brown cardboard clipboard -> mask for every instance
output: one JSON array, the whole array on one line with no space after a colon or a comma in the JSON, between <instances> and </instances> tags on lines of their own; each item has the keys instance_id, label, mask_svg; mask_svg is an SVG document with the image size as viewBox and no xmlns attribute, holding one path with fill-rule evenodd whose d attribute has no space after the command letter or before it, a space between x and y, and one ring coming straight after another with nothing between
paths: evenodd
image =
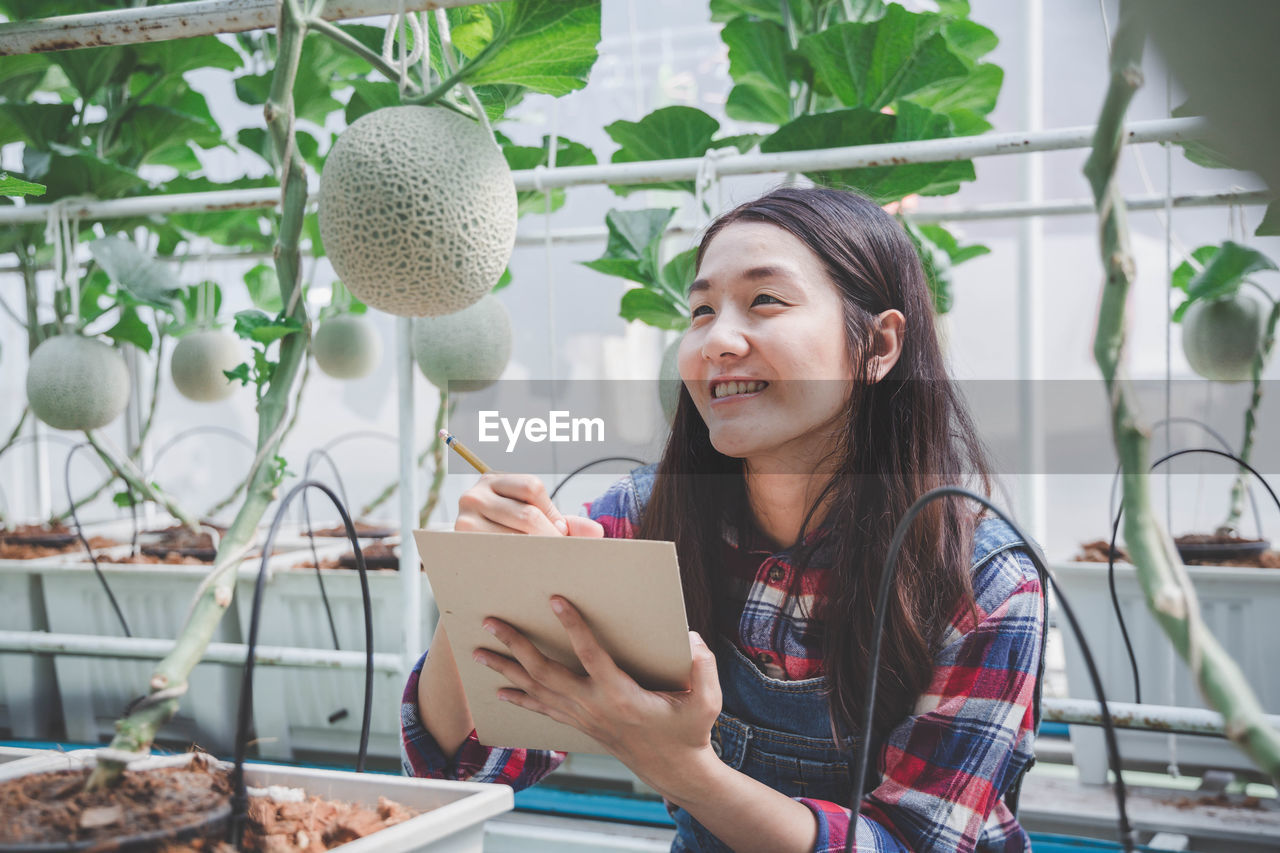
<instances>
[{"instance_id":1,"label":"brown cardboard clipboard","mask_svg":"<svg viewBox=\"0 0 1280 853\"><path fill-rule=\"evenodd\" d=\"M562 625L548 605L554 593L573 602L612 659L644 688L654 690L688 690L692 663L686 616L674 543L663 541L414 530L416 544L445 628L480 742L488 746L533 748L592 753L607 752L598 742L573 727L496 698L499 687L510 686L505 677L471 658L478 647L510 656L509 649L482 628L483 619L493 615L522 631L543 653L578 672L583 672Z\"/></svg>"}]
</instances>

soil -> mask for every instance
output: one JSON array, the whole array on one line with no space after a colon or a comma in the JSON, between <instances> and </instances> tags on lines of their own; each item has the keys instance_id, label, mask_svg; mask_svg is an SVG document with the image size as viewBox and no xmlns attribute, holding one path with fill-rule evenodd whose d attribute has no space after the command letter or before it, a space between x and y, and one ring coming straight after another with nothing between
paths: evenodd
<instances>
[{"instance_id":1,"label":"soil","mask_svg":"<svg viewBox=\"0 0 1280 853\"><path fill-rule=\"evenodd\" d=\"M1254 556L1216 560L1198 558L1186 560L1186 564L1232 567L1249 567L1275 569L1280 568L1280 551L1268 550ZM1076 561L1107 563L1109 540L1097 540L1080 545L1082 551L1072 558ZM1175 539L1176 544L1222 544L1256 542L1261 540L1248 540L1211 534L1186 534ZM1129 557L1123 547L1117 546L1115 551L1116 555L1116 562L1129 562Z\"/></svg>"},{"instance_id":2,"label":"soil","mask_svg":"<svg viewBox=\"0 0 1280 853\"><path fill-rule=\"evenodd\" d=\"M398 568L399 557L393 547L380 542L375 542L361 549L366 562L366 567L371 570L393 570ZM356 564L353 550L339 556L320 559L319 569L345 569L356 570ZM316 564L310 561L296 564L295 568L315 568Z\"/></svg>"},{"instance_id":3,"label":"soil","mask_svg":"<svg viewBox=\"0 0 1280 853\"><path fill-rule=\"evenodd\" d=\"M17 526L11 531L0 531L0 559L13 560L35 559L64 554L74 554L82 551L82 544L72 529L62 524L52 525L27 524ZM100 536L93 536L87 538L91 548L107 547L119 544L116 540ZM71 537L63 544L55 544L56 540L63 537Z\"/></svg>"},{"instance_id":4,"label":"soil","mask_svg":"<svg viewBox=\"0 0 1280 853\"><path fill-rule=\"evenodd\" d=\"M212 810L227 809L232 789L228 770L215 768L199 757L186 767L125 773L119 787L86 795L81 789L88 770L38 774L0 784L0 844L102 841L105 848L126 829L130 836L202 820ZM419 813L380 796L376 809L312 797L304 801L279 803L264 797L252 797L242 850L269 853L319 853L412 818ZM237 853L236 848L222 840L197 838L183 842L159 842L137 849L166 853Z\"/></svg>"},{"instance_id":5,"label":"soil","mask_svg":"<svg viewBox=\"0 0 1280 853\"><path fill-rule=\"evenodd\" d=\"M384 538L395 535L396 531L384 525L353 521L353 526L358 538ZM313 535L319 537L333 537L346 538L347 534L345 525L338 524L331 527L312 530ZM302 536L307 535L304 530Z\"/></svg>"}]
</instances>

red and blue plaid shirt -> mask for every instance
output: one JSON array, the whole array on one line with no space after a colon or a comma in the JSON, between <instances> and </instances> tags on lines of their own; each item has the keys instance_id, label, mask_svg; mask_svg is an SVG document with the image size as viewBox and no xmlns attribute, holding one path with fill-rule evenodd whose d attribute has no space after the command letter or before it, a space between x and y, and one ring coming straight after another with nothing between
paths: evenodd
<instances>
[{"instance_id":1,"label":"red and blue plaid shirt","mask_svg":"<svg viewBox=\"0 0 1280 853\"><path fill-rule=\"evenodd\" d=\"M1017 545L998 545L974 571L973 585L977 609L961 608L939 646L932 680L911 714L889 733L879 755L882 782L864 800L855 841L858 851L1029 851L1026 835L1001 798L1008 784L1031 761L1034 736L1033 699L1040 655L1043 597L1037 573L1028 555ZM809 533L804 544L817 544L799 579L790 558L794 548L774 553L743 541L731 526L724 525L724 565L729 579L720 629L770 677L795 680L821 675L820 647L811 614L814 600L826 590L831 568L822 565L824 526ZM425 653L412 670L402 701L403 767L408 775L509 784L518 790L536 783L564 760L564 752L483 747L473 731L454 756L445 756L420 721L417 703L418 680ZM626 476L587 508L611 538L633 538L639 523L639 507L633 482ZM843 850L851 815L844 804L800 797L815 814L818 826L816 852Z\"/></svg>"}]
</instances>

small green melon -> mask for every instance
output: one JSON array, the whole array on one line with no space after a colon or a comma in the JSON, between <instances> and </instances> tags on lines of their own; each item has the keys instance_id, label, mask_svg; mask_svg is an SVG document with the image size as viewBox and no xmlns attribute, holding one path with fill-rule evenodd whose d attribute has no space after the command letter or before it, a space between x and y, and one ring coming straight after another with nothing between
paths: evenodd
<instances>
[{"instance_id":1,"label":"small green melon","mask_svg":"<svg viewBox=\"0 0 1280 853\"><path fill-rule=\"evenodd\" d=\"M382 342L372 321L368 317L353 315L344 315L328 319L320 325L312 341L312 349L318 367L329 376L341 379L362 378L372 372L379 362L382 350Z\"/></svg>"},{"instance_id":2,"label":"small green melon","mask_svg":"<svg viewBox=\"0 0 1280 853\"><path fill-rule=\"evenodd\" d=\"M665 350L662 359L659 376L659 395L662 408L669 426L673 423L680 396L682 383L678 368L678 353L681 339L677 338Z\"/></svg>"},{"instance_id":3,"label":"small green melon","mask_svg":"<svg viewBox=\"0 0 1280 853\"><path fill-rule=\"evenodd\" d=\"M1251 367L1262 341L1265 321L1261 307L1256 299L1246 293L1238 293L1231 297L1210 301L1198 301L1191 304L1182 319L1182 345L1189 364L1197 374L1212 380L1231 382L1248 380L1251 376Z\"/></svg>"},{"instance_id":4,"label":"small green melon","mask_svg":"<svg viewBox=\"0 0 1280 853\"><path fill-rule=\"evenodd\" d=\"M503 272L514 246L518 211L514 181L503 154L489 134L478 122L441 107L401 106L378 109L361 117L341 134L327 156L319 183L318 215L322 240L335 272L353 294L369 306L400 316L440 316L465 309L489 293Z\"/></svg>"},{"instance_id":5,"label":"small green melon","mask_svg":"<svg viewBox=\"0 0 1280 853\"><path fill-rule=\"evenodd\" d=\"M173 383L181 395L194 402L215 402L228 398L237 388L223 372L232 370L244 360L240 342L234 335L222 330L207 329L189 333L179 341L172 355L170 364Z\"/></svg>"},{"instance_id":6,"label":"small green melon","mask_svg":"<svg viewBox=\"0 0 1280 853\"><path fill-rule=\"evenodd\" d=\"M110 423L124 411L130 395L129 373L122 355L112 347L99 341L68 333L54 336L41 343L31 355L26 380L26 390L31 411L42 421L52 427L65 430L82 430L97 429Z\"/></svg>"},{"instance_id":7,"label":"small green melon","mask_svg":"<svg viewBox=\"0 0 1280 853\"><path fill-rule=\"evenodd\" d=\"M457 392L478 391L494 383L506 368L512 349L512 331L508 311L494 295L488 295L472 306L456 313L438 317L422 318L414 321L413 350L416 361L426 378L439 388Z\"/></svg>"}]
</instances>

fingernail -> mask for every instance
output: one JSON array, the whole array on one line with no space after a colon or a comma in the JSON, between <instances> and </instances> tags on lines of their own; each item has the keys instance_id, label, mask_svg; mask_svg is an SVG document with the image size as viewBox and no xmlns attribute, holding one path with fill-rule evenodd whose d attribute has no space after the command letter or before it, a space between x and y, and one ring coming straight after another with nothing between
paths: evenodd
<instances>
[{"instance_id":1,"label":"fingernail","mask_svg":"<svg viewBox=\"0 0 1280 853\"><path fill-rule=\"evenodd\" d=\"M501 701L505 702L509 702L510 700L506 695L502 693L498 693L497 698Z\"/></svg>"},{"instance_id":2,"label":"fingernail","mask_svg":"<svg viewBox=\"0 0 1280 853\"><path fill-rule=\"evenodd\" d=\"M489 622L484 622L483 625L484 630L491 634L496 634L496 627L493 623Z\"/></svg>"},{"instance_id":3,"label":"fingernail","mask_svg":"<svg viewBox=\"0 0 1280 853\"><path fill-rule=\"evenodd\" d=\"M705 646L705 643L697 632L690 631L690 637L691 641L696 645Z\"/></svg>"},{"instance_id":4,"label":"fingernail","mask_svg":"<svg viewBox=\"0 0 1280 853\"><path fill-rule=\"evenodd\" d=\"M555 526L560 532L563 535L568 535L569 530L567 522L562 517L554 522Z\"/></svg>"},{"instance_id":5,"label":"fingernail","mask_svg":"<svg viewBox=\"0 0 1280 853\"><path fill-rule=\"evenodd\" d=\"M550 608L557 614L562 614L565 610L563 601L557 598L552 598L550 601Z\"/></svg>"},{"instance_id":6,"label":"fingernail","mask_svg":"<svg viewBox=\"0 0 1280 853\"><path fill-rule=\"evenodd\" d=\"M485 657L480 651L475 651L472 656L474 661L481 664L485 664Z\"/></svg>"}]
</instances>

